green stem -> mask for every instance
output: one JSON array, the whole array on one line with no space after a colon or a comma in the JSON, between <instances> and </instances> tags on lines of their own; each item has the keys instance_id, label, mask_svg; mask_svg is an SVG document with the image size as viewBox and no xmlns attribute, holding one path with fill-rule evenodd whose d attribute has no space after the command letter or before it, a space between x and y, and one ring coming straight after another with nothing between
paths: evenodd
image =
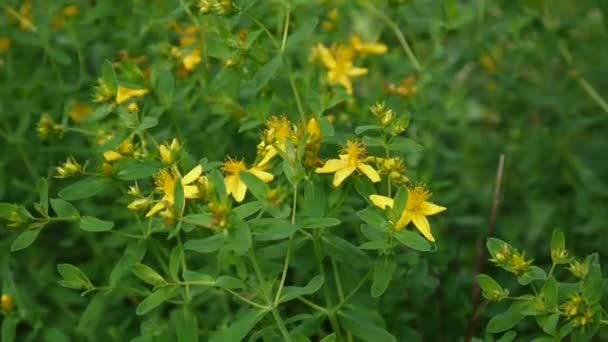
<instances>
[{"instance_id":1,"label":"green stem","mask_svg":"<svg viewBox=\"0 0 608 342\"><path fill-rule=\"evenodd\" d=\"M370 275L372 271L370 270L360 281L350 293L339 303L333 309L334 312L336 312L345 304L350 300L350 298L356 294L367 280Z\"/></svg>"},{"instance_id":2,"label":"green stem","mask_svg":"<svg viewBox=\"0 0 608 342\"><path fill-rule=\"evenodd\" d=\"M313 302L301 297L296 298L303 303L320 312L326 315L329 315L329 311L325 308L321 306L316 304Z\"/></svg>"},{"instance_id":3,"label":"green stem","mask_svg":"<svg viewBox=\"0 0 608 342\"><path fill-rule=\"evenodd\" d=\"M291 71L288 76L290 84L291 87L295 97L296 103L302 124L306 123L305 115L302 103L293 77L291 73Z\"/></svg>"},{"instance_id":4,"label":"green stem","mask_svg":"<svg viewBox=\"0 0 608 342\"><path fill-rule=\"evenodd\" d=\"M337 290L340 301L344 301L344 295L340 277L338 269L337 264L334 258L330 258L331 260L332 268L334 275L334 279L336 283Z\"/></svg>"},{"instance_id":5,"label":"green stem","mask_svg":"<svg viewBox=\"0 0 608 342\"><path fill-rule=\"evenodd\" d=\"M286 46L288 30L289 30L290 16L290 10L288 7L285 20L285 24L283 32L283 36L280 50L282 54L284 51Z\"/></svg>"},{"instance_id":6,"label":"green stem","mask_svg":"<svg viewBox=\"0 0 608 342\"><path fill-rule=\"evenodd\" d=\"M181 255L180 259L183 272L187 272L189 270L188 269L185 258L185 254L183 250L183 245L181 239L181 235L180 237L181 232L178 232L176 236L178 243L179 248L180 247L181 251ZM186 284L185 288L186 296L186 301L189 302L191 301L192 297L190 290L190 286Z\"/></svg>"},{"instance_id":7,"label":"green stem","mask_svg":"<svg viewBox=\"0 0 608 342\"><path fill-rule=\"evenodd\" d=\"M285 258L283 267L282 274L278 288L276 294L274 301L274 305L278 305L279 301L284 285L288 268L289 265L292 246L293 235L289 238L288 243L287 252Z\"/></svg>"},{"instance_id":8,"label":"green stem","mask_svg":"<svg viewBox=\"0 0 608 342\"><path fill-rule=\"evenodd\" d=\"M385 22L394 33L403 49L416 71L421 71L422 68L414 53L410 47L405 37L399 28L397 24L390 19L383 13L376 8L371 1L364 0L360 0L359 3L368 8L372 13Z\"/></svg>"},{"instance_id":9,"label":"green stem","mask_svg":"<svg viewBox=\"0 0 608 342\"><path fill-rule=\"evenodd\" d=\"M275 307L272 311L273 316L283 336L284 341L290 342L293 341L293 340L286 327L285 324L276 308Z\"/></svg>"},{"instance_id":10,"label":"green stem","mask_svg":"<svg viewBox=\"0 0 608 342\"><path fill-rule=\"evenodd\" d=\"M280 51L281 49L280 45L276 39L272 34L267 27L256 18L250 15L249 13L245 12L241 12L242 14L254 23L263 30L270 39L275 48Z\"/></svg>"},{"instance_id":11,"label":"green stem","mask_svg":"<svg viewBox=\"0 0 608 342\"><path fill-rule=\"evenodd\" d=\"M342 341L343 339L340 327L336 319L334 310L329 289L325 281L323 285L323 290L326 306L328 309L328 318L333 329L336 335L338 341ZM315 257L321 276L326 279L325 269L322 261L321 248L320 243L316 237L313 242Z\"/></svg>"}]
</instances>

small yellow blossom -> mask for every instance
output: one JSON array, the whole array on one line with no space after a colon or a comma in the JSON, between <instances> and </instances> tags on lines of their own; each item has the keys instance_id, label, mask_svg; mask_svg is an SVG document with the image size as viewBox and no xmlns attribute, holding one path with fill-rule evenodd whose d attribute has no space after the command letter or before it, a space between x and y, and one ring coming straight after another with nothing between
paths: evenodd
<instances>
[{"instance_id":1,"label":"small yellow blossom","mask_svg":"<svg viewBox=\"0 0 608 342\"><path fill-rule=\"evenodd\" d=\"M93 113L93 110L88 105L81 103L77 102L73 104L72 109L68 112L68 116L75 122L78 123L82 123L86 117Z\"/></svg>"},{"instance_id":2,"label":"small yellow blossom","mask_svg":"<svg viewBox=\"0 0 608 342\"><path fill-rule=\"evenodd\" d=\"M377 55L381 54L385 54L388 50L386 45L379 43L364 43L358 35L351 35L350 40L350 44L353 50L358 54L363 57L371 54Z\"/></svg>"},{"instance_id":3,"label":"small yellow blossom","mask_svg":"<svg viewBox=\"0 0 608 342\"><path fill-rule=\"evenodd\" d=\"M179 155L181 149L181 145L176 137L169 143L171 144L166 143L162 143L159 148L160 159L166 164L171 165L176 162Z\"/></svg>"},{"instance_id":4,"label":"small yellow blossom","mask_svg":"<svg viewBox=\"0 0 608 342\"><path fill-rule=\"evenodd\" d=\"M129 113L135 113L139 111L139 105L135 102L133 102L128 105L127 109Z\"/></svg>"},{"instance_id":5,"label":"small yellow blossom","mask_svg":"<svg viewBox=\"0 0 608 342\"><path fill-rule=\"evenodd\" d=\"M361 143L355 140L349 140L340 153L338 159L331 159L325 162L323 166L315 170L316 173L334 173L333 186L337 187L348 177L357 170L362 173L375 183L381 180L380 176L376 170L365 162L367 150Z\"/></svg>"},{"instance_id":6,"label":"small yellow blossom","mask_svg":"<svg viewBox=\"0 0 608 342\"><path fill-rule=\"evenodd\" d=\"M409 182L409 179L405 175L406 167L404 161L400 158L394 157L392 158L377 158L377 162L380 167L381 173L387 175L391 181L397 184L404 184Z\"/></svg>"},{"instance_id":7,"label":"small yellow blossom","mask_svg":"<svg viewBox=\"0 0 608 342\"><path fill-rule=\"evenodd\" d=\"M36 129L40 138L46 139L54 135L60 137L63 135L64 129L63 125L57 123L52 119L50 115L44 114L39 121Z\"/></svg>"},{"instance_id":8,"label":"small yellow blossom","mask_svg":"<svg viewBox=\"0 0 608 342\"><path fill-rule=\"evenodd\" d=\"M261 180L265 183L269 183L274 179L273 175L263 170L263 168L259 166L248 168L245 162L228 158L224 164L223 169L225 176L225 187L228 195L232 195L235 200L240 203L244 200L246 194L247 188L246 184L241 180L240 176L241 172L249 172Z\"/></svg>"},{"instance_id":9,"label":"small yellow blossom","mask_svg":"<svg viewBox=\"0 0 608 342\"><path fill-rule=\"evenodd\" d=\"M177 181L181 181L183 189L184 200L201 198L202 194L198 185L194 184L201 176L203 171L202 166L198 165L182 177L176 169L168 170L162 170L155 178L156 190L162 193L163 195L162 199L155 204L146 215L146 217L151 217L162 211L161 215L163 216L172 218L175 204L175 185Z\"/></svg>"},{"instance_id":10,"label":"small yellow blossom","mask_svg":"<svg viewBox=\"0 0 608 342\"><path fill-rule=\"evenodd\" d=\"M321 44L318 44L313 53L317 53L320 60L328 71L328 80L330 84L340 84L345 88L348 94L352 94L352 83L351 78L362 76L367 74L368 70L364 68L353 67L352 54L351 49L343 48L337 48L331 51Z\"/></svg>"},{"instance_id":11,"label":"small yellow blossom","mask_svg":"<svg viewBox=\"0 0 608 342\"><path fill-rule=\"evenodd\" d=\"M82 165L77 162L73 156L69 156L66 161L59 166L56 166L57 178L67 178L75 176L82 174L83 170Z\"/></svg>"},{"instance_id":12,"label":"small yellow blossom","mask_svg":"<svg viewBox=\"0 0 608 342\"><path fill-rule=\"evenodd\" d=\"M185 70L189 72L191 72L199 65L202 60L202 50L198 48L194 49L187 54L182 58L182 64Z\"/></svg>"},{"instance_id":13,"label":"small yellow blossom","mask_svg":"<svg viewBox=\"0 0 608 342\"><path fill-rule=\"evenodd\" d=\"M101 77L98 81L98 85L94 87L93 101L98 103L102 103L111 101L115 94L115 89L104 81Z\"/></svg>"},{"instance_id":14,"label":"small yellow blossom","mask_svg":"<svg viewBox=\"0 0 608 342\"><path fill-rule=\"evenodd\" d=\"M511 258L510 263L511 272L518 276L528 271L533 261L534 260L526 260L525 257L525 251L521 253L523 254L518 253L514 253Z\"/></svg>"},{"instance_id":15,"label":"small yellow blossom","mask_svg":"<svg viewBox=\"0 0 608 342\"><path fill-rule=\"evenodd\" d=\"M9 50L12 44L12 40L10 38L6 37L0 37L0 54L2 54Z\"/></svg>"},{"instance_id":16,"label":"small yellow blossom","mask_svg":"<svg viewBox=\"0 0 608 342\"><path fill-rule=\"evenodd\" d=\"M2 311L6 314L10 314L14 311L15 307L14 301L12 296L7 294L2 294L0 298L0 307Z\"/></svg>"},{"instance_id":17,"label":"small yellow blossom","mask_svg":"<svg viewBox=\"0 0 608 342\"><path fill-rule=\"evenodd\" d=\"M405 98L414 96L418 93L418 89L416 86L416 76L412 75L405 78L397 87L393 83L389 83L386 87L386 91L389 93L393 93Z\"/></svg>"},{"instance_id":18,"label":"small yellow blossom","mask_svg":"<svg viewBox=\"0 0 608 342\"><path fill-rule=\"evenodd\" d=\"M400 231L406 227L412 221L414 225L427 240L434 242L435 238L432 234L429 223L426 217L437 214L446 210L446 208L427 201L431 196L431 194L423 184L408 188L408 198L406 206L403 212L394 226L395 231ZM386 207L393 208L394 204L394 200L388 197L379 195L371 195L370 199L373 204L381 209L385 209Z\"/></svg>"},{"instance_id":19,"label":"small yellow blossom","mask_svg":"<svg viewBox=\"0 0 608 342\"><path fill-rule=\"evenodd\" d=\"M577 260L572 260L567 268L574 276L580 279L585 278L587 275L589 271L589 267L588 263L584 262L582 263Z\"/></svg>"},{"instance_id":20,"label":"small yellow blossom","mask_svg":"<svg viewBox=\"0 0 608 342\"><path fill-rule=\"evenodd\" d=\"M63 15L66 17L73 17L77 15L78 15L79 10L77 6L73 5L68 5L70 6L66 6L63 10Z\"/></svg>"},{"instance_id":21,"label":"small yellow blossom","mask_svg":"<svg viewBox=\"0 0 608 342\"><path fill-rule=\"evenodd\" d=\"M129 88L121 86L118 86L117 92L116 95L116 100L115 100L117 104L121 104L125 102L134 97L139 97L147 95L149 93L149 89L141 88L137 89Z\"/></svg>"},{"instance_id":22,"label":"small yellow blossom","mask_svg":"<svg viewBox=\"0 0 608 342\"><path fill-rule=\"evenodd\" d=\"M289 137L292 135L291 124L287 118L283 116L271 116L266 123L266 128L262 134L262 141L258 146L259 155L262 155L262 160L256 165L260 166L264 166L274 158L280 152L284 152L286 143Z\"/></svg>"},{"instance_id":23,"label":"small yellow blossom","mask_svg":"<svg viewBox=\"0 0 608 342\"><path fill-rule=\"evenodd\" d=\"M565 314L567 319L569 320L575 316L583 311L584 304L584 300L580 293L573 293L568 300L559 307Z\"/></svg>"},{"instance_id":24,"label":"small yellow blossom","mask_svg":"<svg viewBox=\"0 0 608 342\"><path fill-rule=\"evenodd\" d=\"M138 155L135 146L133 142L133 136L129 136L124 140L121 143L115 150L109 150L104 152L103 154L105 161L112 163L122 159L126 157L132 156L137 159Z\"/></svg>"}]
</instances>

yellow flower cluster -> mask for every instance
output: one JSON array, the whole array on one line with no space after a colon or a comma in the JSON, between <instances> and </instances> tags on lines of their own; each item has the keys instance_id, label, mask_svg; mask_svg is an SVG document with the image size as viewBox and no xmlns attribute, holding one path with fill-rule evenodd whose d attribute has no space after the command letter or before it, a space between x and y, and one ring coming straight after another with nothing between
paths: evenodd
<instances>
[{"instance_id":1,"label":"yellow flower cluster","mask_svg":"<svg viewBox=\"0 0 608 342\"><path fill-rule=\"evenodd\" d=\"M567 320L571 321L572 326L575 327L585 328L593 324L593 319L595 315L595 310L588 305L585 301L584 297L579 293L574 293L569 299L560 306L560 308L564 313Z\"/></svg>"},{"instance_id":2,"label":"yellow flower cluster","mask_svg":"<svg viewBox=\"0 0 608 342\"><path fill-rule=\"evenodd\" d=\"M178 33L179 37L179 46L171 46L171 54L178 63L177 76L184 77L192 73L201 62L203 51L201 47L200 40L199 29L193 25L182 27L177 22L174 26L174 31Z\"/></svg>"},{"instance_id":3,"label":"yellow flower cluster","mask_svg":"<svg viewBox=\"0 0 608 342\"><path fill-rule=\"evenodd\" d=\"M353 90L351 79L362 76L367 74L367 68L354 67L355 58L360 57L365 57L369 55L376 55L385 54L388 49L384 44L378 43L365 43L356 35L352 35L350 41L350 45L335 45L329 48L320 43L313 48L310 58L311 62L320 62L327 70L327 79L329 83L333 85L338 84L344 87L348 94L352 94Z\"/></svg>"},{"instance_id":4,"label":"yellow flower cluster","mask_svg":"<svg viewBox=\"0 0 608 342\"><path fill-rule=\"evenodd\" d=\"M519 276L529 270L533 260L525 260L525 252L521 253L514 248L506 244L504 244L501 250L495 254L494 258L489 260L492 262L517 276Z\"/></svg>"}]
</instances>

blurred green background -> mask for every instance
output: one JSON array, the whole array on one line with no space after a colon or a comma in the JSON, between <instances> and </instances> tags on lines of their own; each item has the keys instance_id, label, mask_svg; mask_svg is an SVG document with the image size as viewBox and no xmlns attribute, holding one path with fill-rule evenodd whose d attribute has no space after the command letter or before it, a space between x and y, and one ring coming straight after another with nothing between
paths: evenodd
<instances>
[{"instance_id":1,"label":"blurred green background","mask_svg":"<svg viewBox=\"0 0 608 342\"><path fill-rule=\"evenodd\" d=\"M440 250L420 257L426 260L414 268L398 270L399 288L392 288L379 302L389 330L404 340L415 339L445 341L459 340L465 336L472 312L471 294L480 257L475 245L490 233L522 249L540 265L550 265L549 246L552 229L559 228L566 233L568 249L576 256L597 251L605 261L608 226L608 144L608 5L607 1L542 0L499 1L415 0L394 2L383 11L404 34L422 67L417 69L405 56L392 26L369 11L365 1L292 1L294 26L316 16L322 24L332 9L340 8L335 31L325 32L319 24L311 38L290 53L302 89L316 88L315 69L307 64L308 50L317 42L345 41L353 29L364 37L376 38L390 47L388 55L370 59L367 79L355 82L355 97L328 112L337 118L335 125L345 129L374 120L366 107L382 99L397 113L408 113L411 119L408 135L425 146L421 154L408 156L411 178L430 182L434 194L433 201L449 208L433 225ZM52 177L56 165L70 155L86 159L101 152L78 133L66 132L61 139L41 140L35 128L43 113L64 124L75 101L91 104L92 91L105 60L117 61L121 50L132 56L146 55L150 64L166 63L169 46L178 38L170 28L172 22L188 22L180 1L33 1L30 18L37 31L24 30L17 16L24 2L5 0L0 21L0 47L0 202L31 204L36 200L35 184L38 177L47 176L53 193L66 184ZM238 133L243 119L261 120L271 113L284 112L296 119L296 107L285 79L272 79L259 98L239 98L237 90L213 82L222 69L209 56L191 78L179 80L171 113L155 132L162 141L176 134L184 139L191 155L221 161L225 155L247 155L242 146L256 144L257 130ZM51 341L70 332L89 300L57 285L56 263L93 264L92 269L110 271L94 258L119 258L121 250L113 251L111 238L101 246L89 234L71 234L62 226L44 232L32 248L11 254L8 247L17 234L0 222L0 267L5 288L9 277L30 304L25 308L30 326ZM126 310L103 312L103 327L116 341L138 324L139 317L127 315L129 303L112 303ZM250 12L275 32L280 31L283 15L274 10L277 5L255 4ZM505 155L499 210L493 233L488 230L499 157ZM387 94L381 85L398 84L411 75L415 77L416 95L404 97ZM476 335L482 338L486 319L504 307L491 305L476 324ZM212 99L236 101L244 110L245 119ZM486 262L483 270L508 284L511 279ZM532 323L519 327L522 340L538 329ZM68 4L78 6L75 17L60 14ZM252 26L245 18L229 18L231 25ZM107 199L108 209L125 206ZM85 210L95 210L95 203L88 203Z\"/></svg>"}]
</instances>

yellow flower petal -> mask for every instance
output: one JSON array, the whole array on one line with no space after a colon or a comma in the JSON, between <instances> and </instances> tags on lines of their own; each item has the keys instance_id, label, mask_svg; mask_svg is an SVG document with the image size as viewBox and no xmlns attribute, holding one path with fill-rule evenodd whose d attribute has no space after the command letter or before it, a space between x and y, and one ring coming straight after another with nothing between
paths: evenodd
<instances>
[{"instance_id":1,"label":"yellow flower petal","mask_svg":"<svg viewBox=\"0 0 608 342\"><path fill-rule=\"evenodd\" d=\"M153 216L160 211L166 208L162 200L161 202L158 202L150 209L146 215L146 217L151 217Z\"/></svg>"},{"instance_id":2,"label":"yellow flower petal","mask_svg":"<svg viewBox=\"0 0 608 342\"><path fill-rule=\"evenodd\" d=\"M364 68L353 67L348 70L348 76L356 77L359 76L365 75L368 73L368 69Z\"/></svg>"},{"instance_id":3,"label":"yellow flower petal","mask_svg":"<svg viewBox=\"0 0 608 342\"><path fill-rule=\"evenodd\" d=\"M378 173L374 168L369 165L363 163L359 163L357 166L358 169L368 177L371 181L375 183L380 182L381 179L379 174Z\"/></svg>"},{"instance_id":4,"label":"yellow flower petal","mask_svg":"<svg viewBox=\"0 0 608 342\"><path fill-rule=\"evenodd\" d=\"M160 154L161 160L167 164L172 164L172 160L171 151L164 145L166 144L161 144L159 148L159 152Z\"/></svg>"},{"instance_id":5,"label":"yellow flower petal","mask_svg":"<svg viewBox=\"0 0 608 342\"><path fill-rule=\"evenodd\" d=\"M322 62L326 68L331 69L335 68L336 66L336 62L330 51L324 46L322 44L318 44L317 47L317 51Z\"/></svg>"},{"instance_id":6,"label":"yellow flower petal","mask_svg":"<svg viewBox=\"0 0 608 342\"><path fill-rule=\"evenodd\" d=\"M144 96L149 93L149 89L141 88L143 89L136 89L128 88L121 86L119 86L117 90L116 97L116 102L117 104L121 104L127 101L133 97L139 97Z\"/></svg>"},{"instance_id":7,"label":"yellow flower petal","mask_svg":"<svg viewBox=\"0 0 608 342\"><path fill-rule=\"evenodd\" d=\"M256 167L254 167L246 171L251 173L265 183L267 183L271 182L274 178L272 174L262 170Z\"/></svg>"},{"instance_id":8,"label":"yellow flower petal","mask_svg":"<svg viewBox=\"0 0 608 342\"><path fill-rule=\"evenodd\" d=\"M429 223L425 216L423 215L418 214L414 214L413 216L412 214L412 220L417 229L419 230L426 239L432 242L436 241L431 232Z\"/></svg>"},{"instance_id":9,"label":"yellow flower petal","mask_svg":"<svg viewBox=\"0 0 608 342\"><path fill-rule=\"evenodd\" d=\"M113 162L119 160L123 158L123 156L119 153L115 151L105 151L103 155L105 160L109 162Z\"/></svg>"},{"instance_id":10,"label":"yellow flower petal","mask_svg":"<svg viewBox=\"0 0 608 342\"><path fill-rule=\"evenodd\" d=\"M186 185L192 183L198 179L201 175L203 171L203 169L201 165L197 165L183 177L182 178L182 184Z\"/></svg>"},{"instance_id":11,"label":"yellow flower petal","mask_svg":"<svg viewBox=\"0 0 608 342\"><path fill-rule=\"evenodd\" d=\"M386 207L393 208L394 202L392 198L384 196L374 194L369 196L370 201L376 206L384 210Z\"/></svg>"},{"instance_id":12,"label":"yellow flower petal","mask_svg":"<svg viewBox=\"0 0 608 342\"><path fill-rule=\"evenodd\" d=\"M184 197L184 198L189 199L196 199L201 197L201 193L198 187L199 186L191 185L183 185Z\"/></svg>"},{"instance_id":13,"label":"yellow flower petal","mask_svg":"<svg viewBox=\"0 0 608 342\"><path fill-rule=\"evenodd\" d=\"M335 172L334 178L332 183L334 187L338 187L342 182L356 170L356 166L347 166Z\"/></svg>"},{"instance_id":14,"label":"yellow flower petal","mask_svg":"<svg viewBox=\"0 0 608 342\"><path fill-rule=\"evenodd\" d=\"M326 161L326 162L322 167L316 168L315 172L318 173L333 173L345 167L346 163L342 160L338 159L331 159Z\"/></svg>"},{"instance_id":15,"label":"yellow flower petal","mask_svg":"<svg viewBox=\"0 0 608 342\"><path fill-rule=\"evenodd\" d=\"M263 159L256 165L261 166L263 166L269 162L273 158L277 155L278 155L278 152L274 146L270 145L265 148L266 152Z\"/></svg>"},{"instance_id":16,"label":"yellow flower petal","mask_svg":"<svg viewBox=\"0 0 608 342\"><path fill-rule=\"evenodd\" d=\"M420 205L419 210L420 214L427 216L435 215L436 214L444 211L448 208L434 204L430 202L424 202Z\"/></svg>"},{"instance_id":17,"label":"yellow flower petal","mask_svg":"<svg viewBox=\"0 0 608 342\"><path fill-rule=\"evenodd\" d=\"M236 192L238 187L238 183L240 182L240 178L236 175L231 175L226 177L225 178L225 183L226 193L229 195Z\"/></svg>"},{"instance_id":18,"label":"yellow flower petal","mask_svg":"<svg viewBox=\"0 0 608 342\"><path fill-rule=\"evenodd\" d=\"M400 231L406 227L412 220L412 215L409 211L405 210L395 225L395 231Z\"/></svg>"},{"instance_id":19,"label":"yellow flower petal","mask_svg":"<svg viewBox=\"0 0 608 342\"><path fill-rule=\"evenodd\" d=\"M239 181L236 186L235 190L232 194L235 200L240 203L244 200L246 194L247 188L245 183L239 180Z\"/></svg>"}]
</instances>

